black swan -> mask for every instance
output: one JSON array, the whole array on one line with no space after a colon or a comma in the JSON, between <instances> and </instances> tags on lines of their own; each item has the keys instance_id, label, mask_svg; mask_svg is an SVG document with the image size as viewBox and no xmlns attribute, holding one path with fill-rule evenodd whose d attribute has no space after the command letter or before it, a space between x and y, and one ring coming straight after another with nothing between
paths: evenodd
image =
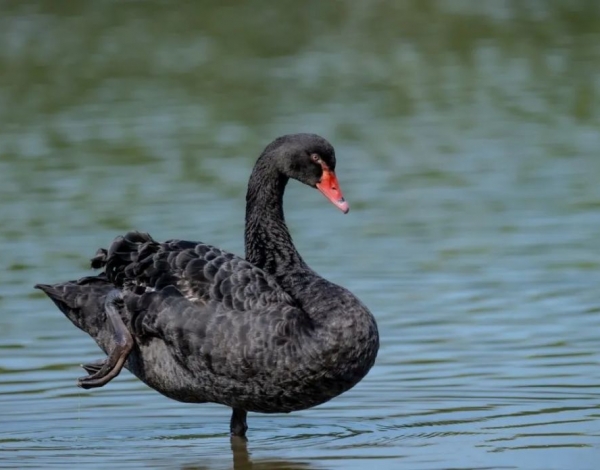
<instances>
[{"instance_id":1,"label":"black swan","mask_svg":"<svg viewBox=\"0 0 600 470\"><path fill-rule=\"evenodd\" d=\"M116 238L107 250L101 248L92 260L92 268L105 268L101 274L54 285L36 284L77 327L89 334L107 355L106 359L82 366L90 375L79 379L78 385L83 388L101 387L114 378L124 366L146 384L169 398L190 403L215 402L233 408L230 426L231 435L245 436L247 412L277 413L306 409L323 403L353 387L363 378L374 364L379 346L378 329L373 315L351 292L322 278L307 265L295 248L284 220L282 200L287 181L291 178L318 189L345 214L349 210L334 173L336 163L334 149L324 138L313 134L296 134L280 137L267 146L257 161L250 178L246 198L245 259L204 243L176 240L158 243L145 233L131 232Z\"/></svg>"}]
</instances>

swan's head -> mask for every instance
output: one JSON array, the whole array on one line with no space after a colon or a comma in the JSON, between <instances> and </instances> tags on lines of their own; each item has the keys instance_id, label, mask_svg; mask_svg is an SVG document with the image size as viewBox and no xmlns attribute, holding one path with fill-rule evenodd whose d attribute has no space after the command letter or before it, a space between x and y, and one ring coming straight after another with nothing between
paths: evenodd
<instances>
[{"instance_id":1,"label":"swan's head","mask_svg":"<svg viewBox=\"0 0 600 470\"><path fill-rule=\"evenodd\" d=\"M349 212L349 206L344 198L335 173L336 160L333 146L325 139L315 134L293 134L280 137L267 147L266 151L276 155L279 170L286 176L297 180L307 185L317 189L339 209L344 213Z\"/></svg>"}]
</instances>

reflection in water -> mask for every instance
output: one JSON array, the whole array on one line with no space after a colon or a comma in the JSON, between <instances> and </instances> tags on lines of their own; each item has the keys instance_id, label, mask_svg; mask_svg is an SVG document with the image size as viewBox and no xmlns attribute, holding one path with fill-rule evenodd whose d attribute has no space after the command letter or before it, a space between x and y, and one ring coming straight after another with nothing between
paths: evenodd
<instances>
[{"instance_id":1,"label":"reflection in water","mask_svg":"<svg viewBox=\"0 0 600 470\"><path fill-rule=\"evenodd\" d=\"M247 439L232 437L231 440L231 447L233 458L234 468L242 470L243 469L249 469L253 467L250 458L248 451L248 443Z\"/></svg>"},{"instance_id":2,"label":"reflection in water","mask_svg":"<svg viewBox=\"0 0 600 470\"><path fill-rule=\"evenodd\" d=\"M303 462L293 462L276 459L265 461L251 459L248 450L248 442L242 439L236 438L231 438L231 447L233 455L234 470L282 470L286 469L293 470L309 470L312 466Z\"/></svg>"},{"instance_id":3,"label":"reflection in water","mask_svg":"<svg viewBox=\"0 0 600 470\"><path fill-rule=\"evenodd\" d=\"M231 449L233 460L233 470L307 470L319 468L304 462L298 461L294 462L276 458L264 459L252 459L248 447L249 445L247 440L236 437L231 437ZM183 470L208 470L214 468L209 465L186 464L180 467Z\"/></svg>"},{"instance_id":4,"label":"reflection in water","mask_svg":"<svg viewBox=\"0 0 600 470\"><path fill-rule=\"evenodd\" d=\"M598 459L600 373L598 288L600 281L598 230L600 219L600 111L600 1L498 2L453 1L355 2L177 2L61 2L24 0L0 3L0 249L4 266L0 273L0 446L2 465L64 468L65 459L81 468L154 466L166 460L169 468L194 461L193 468L231 468L224 407L180 405L152 392L125 373L103 390L88 393L74 388L79 363L97 359L97 347L30 288L44 279L69 279L87 272L88 258L120 232L138 227L161 239L181 237L208 241L242 254L244 192L251 165L265 143L286 132L310 131L325 135L336 146L339 178L354 212L336 218L320 199L291 183L285 205L294 240L308 263L323 275L355 291L377 316L383 339L377 364L365 381L349 393L316 409L287 416L253 416L249 454L243 446L232 447L235 468L322 466L341 469L376 462L381 469L412 468L596 468Z\"/></svg>"}]
</instances>

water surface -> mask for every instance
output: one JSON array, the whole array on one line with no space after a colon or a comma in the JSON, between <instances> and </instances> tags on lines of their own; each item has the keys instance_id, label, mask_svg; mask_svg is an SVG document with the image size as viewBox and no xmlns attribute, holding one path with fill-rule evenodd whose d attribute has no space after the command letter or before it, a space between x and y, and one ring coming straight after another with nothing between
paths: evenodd
<instances>
[{"instance_id":1,"label":"water surface","mask_svg":"<svg viewBox=\"0 0 600 470\"><path fill-rule=\"evenodd\" d=\"M0 466L5 468L360 469L375 465L380 469L595 469L600 458L600 198L599 117L600 13L594 2L285 2L172 3L19 1L0 4L0 351ZM365 380L348 393L318 408L288 415L251 415L248 447L228 439L229 410L217 405L183 405L154 393L126 372L101 390L83 391L75 387L81 363L102 357L93 341L69 323L32 285L88 275L88 258L118 234L135 227L159 238L201 239L242 255L245 184L255 158L268 142L283 132L315 131L331 140L337 149L339 180L353 210L343 217L316 192L292 182L285 199L287 219L301 254L318 272L354 291L376 314L383 340L377 363Z\"/></svg>"}]
</instances>

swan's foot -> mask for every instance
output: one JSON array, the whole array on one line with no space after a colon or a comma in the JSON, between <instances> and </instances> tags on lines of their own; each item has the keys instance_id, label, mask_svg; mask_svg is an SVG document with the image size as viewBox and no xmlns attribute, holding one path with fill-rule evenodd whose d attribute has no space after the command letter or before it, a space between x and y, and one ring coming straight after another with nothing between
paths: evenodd
<instances>
[{"instance_id":1,"label":"swan's foot","mask_svg":"<svg viewBox=\"0 0 600 470\"><path fill-rule=\"evenodd\" d=\"M245 410L234 408L232 414L230 425L230 435L245 438L246 432L248 428L246 421L247 413Z\"/></svg>"},{"instance_id":2,"label":"swan's foot","mask_svg":"<svg viewBox=\"0 0 600 470\"><path fill-rule=\"evenodd\" d=\"M108 294L105 303L105 309L107 317L107 322L112 332L113 338L116 344L115 348L111 351L107 359L88 364L82 366L90 375L78 379L78 386L85 389L100 387L105 385L119 374L133 346L133 338L119 315L118 308L116 303L121 301L121 293L117 289Z\"/></svg>"},{"instance_id":3,"label":"swan's foot","mask_svg":"<svg viewBox=\"0 0 600 470\"><path fill-rule=\"evenodd\" d=\"M102 359L89 363L79 365L90 375L92 375L96 373L105 365L106 361L106 359Z\"/></svg>"}]
</instances>

